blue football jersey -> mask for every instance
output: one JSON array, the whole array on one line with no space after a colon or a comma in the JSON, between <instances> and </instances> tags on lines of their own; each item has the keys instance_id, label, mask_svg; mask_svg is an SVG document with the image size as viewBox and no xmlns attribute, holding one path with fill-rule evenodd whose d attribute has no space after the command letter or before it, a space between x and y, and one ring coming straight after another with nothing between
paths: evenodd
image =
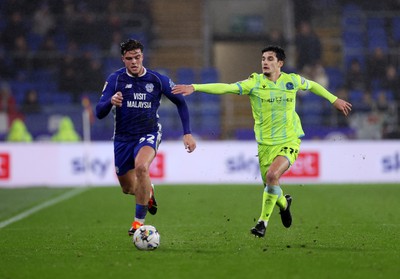
<instances>
[{"instance_id":1,"label":"blue football jersey","mask_svg":"<svg viewBox=\"0 0 400 279\"><path fill-rule=\"evenodd\" d=\"M183 96L171 94L171 90L174 84L170 78L152 70L145 69L144 74L140 76L133 76L127 73L126 68L121 68L110 75L107 79L100 99L96 107L96 116L101 119L108 115L111 110L114 115L114 140L121 141L128 141L136 139L142 135L159 131L158 115L157 112L160 105L162 93L177 106L183 127L183 134L191 134L188 108ZM111 104L111 98L118 91L122 93L123 99L122 107L116 107Z\"/></svg>"}]
</instances>

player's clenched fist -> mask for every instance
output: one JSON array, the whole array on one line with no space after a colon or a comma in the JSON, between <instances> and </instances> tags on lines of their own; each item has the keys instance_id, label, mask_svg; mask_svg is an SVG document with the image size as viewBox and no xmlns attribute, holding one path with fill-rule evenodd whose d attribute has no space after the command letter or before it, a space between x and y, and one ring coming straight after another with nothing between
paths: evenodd
<instances>
[{"instance_id":1,"label":"player's clenched fist","mask_svg":"<svg viewBox=\"0 0 400 279\"><path fill-rule=\"evenodd\" d=\"M121 108L122 104L123 97L121 92L117 92L112 96L111 100L111 104L116 106Z\"/></svg>"}]
</instances>

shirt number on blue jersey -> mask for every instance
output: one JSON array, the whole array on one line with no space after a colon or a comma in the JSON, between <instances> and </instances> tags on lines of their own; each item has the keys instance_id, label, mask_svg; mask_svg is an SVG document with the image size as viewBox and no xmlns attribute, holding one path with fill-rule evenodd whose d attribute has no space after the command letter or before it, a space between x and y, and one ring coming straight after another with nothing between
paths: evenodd
<instances>
[{"instance_id":1,"label":"shirt number on blue jersey","mask_svg":"<svg viewBox=\"0 0 400 279\"><path fill-rule=\"evenodd\" d=\"M155 136L151 134L147 134L146 137L144 137L140 138L139 143L141 143L146 140L148 143L153 144L154 144L154 140Z\"/></svg>"}]
</instances>

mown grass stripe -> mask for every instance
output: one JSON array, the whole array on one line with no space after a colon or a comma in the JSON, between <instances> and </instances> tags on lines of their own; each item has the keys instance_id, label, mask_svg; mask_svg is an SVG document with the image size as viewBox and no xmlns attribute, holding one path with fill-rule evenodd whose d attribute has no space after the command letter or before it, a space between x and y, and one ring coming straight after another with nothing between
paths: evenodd
<instances>
[{"instance_id":1,"label":"mown grass stripe","mask_svg":"<svg viewBox=\"0 0 400 279\"><path fill-rule=\"evenodd\" d=\"M1 229L11 224L21 220L41 210L51 206L60 202L71 198L87 190L89 188L85 187L78 187L80 188L75 188L55 198L42 203L13 217L2 222L0 222L0 229Z\"/></svg>"}]
</instances>

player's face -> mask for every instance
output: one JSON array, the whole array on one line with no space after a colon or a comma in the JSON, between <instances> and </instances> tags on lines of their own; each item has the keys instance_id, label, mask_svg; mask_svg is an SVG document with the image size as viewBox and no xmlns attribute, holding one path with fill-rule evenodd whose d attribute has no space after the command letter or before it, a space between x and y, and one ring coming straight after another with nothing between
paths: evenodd
<instances>
[{"instance_id":1,"label":"player's face","mask_svg":"<svg viewBox=\"0 0 400 279\"><path fill-rule=\"evenodd\" d=\"M272 51L266 51L268 52L264 52L262 56L262 63L261 61L262 67L262 71L266 76L270 76L272 75L280 72L280 69L283 65L283 61L278 61L277 56L276 58L276 53Z\"/></svg>"},{"instance_id":2,"label":"player's face","mask_svg":"<svg viewBox=\"0 0 400 279\"><path fill-rule=\"evenodd\" d=\"M128 51L123 55L122 59L129 74L137 76L142 74L144 70L143 67L143 54L140 49L136 49L134 50Z\"/></svg>"}]
</instances>

